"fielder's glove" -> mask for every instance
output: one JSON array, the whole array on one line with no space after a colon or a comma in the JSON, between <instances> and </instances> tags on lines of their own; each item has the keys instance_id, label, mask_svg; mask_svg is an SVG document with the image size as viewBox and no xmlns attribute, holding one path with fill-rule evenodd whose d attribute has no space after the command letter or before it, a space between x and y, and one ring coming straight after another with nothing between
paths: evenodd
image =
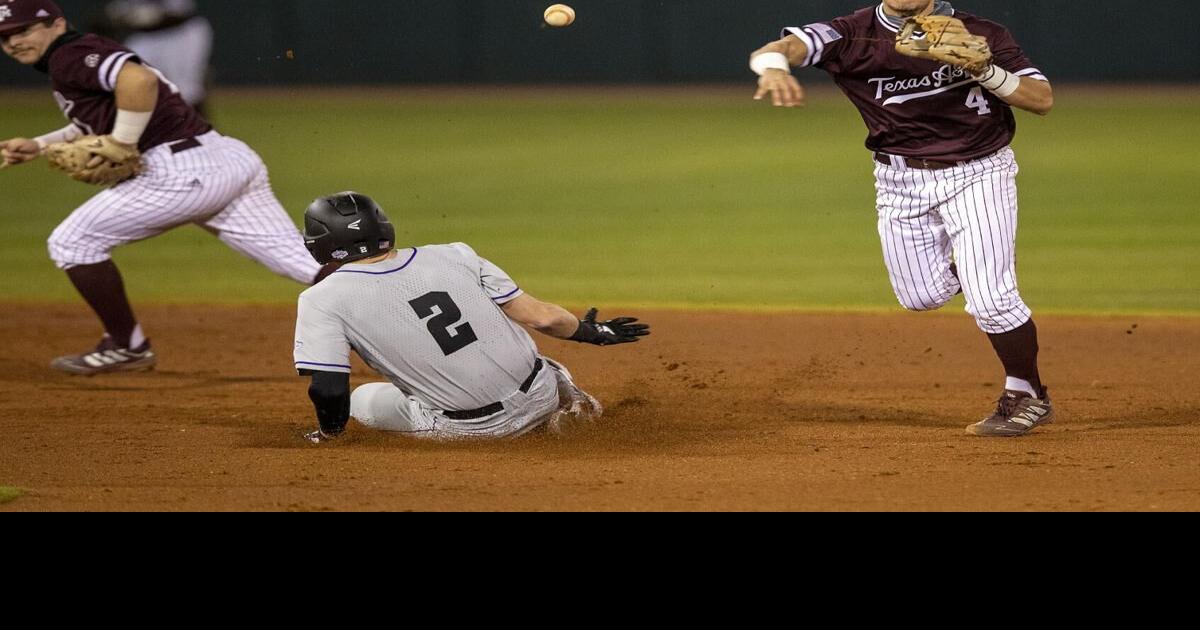
<instances>
[{"instance_id":1,"label":"fielder's glove","mask_svg":"<svg viewBox=\"0 0 1200 630\"><path fill-rule=\"evenodd\" d=\"M48 146L45 151L51 167L64 171L77 181L100 186L111 186L136 176L144 170L138 148L119 143L110 136L85 136L72 142L58 143Z\"/></svg>"},{"instance_id":2,"label":"fielder's glove","mask_svg":"<svg viewBox=\"0 0 1200 630\"><path fill-rule=\"evenodd\" d=\"M897 37L896 48L898 52L907 56L938 61L962 68L975 75L981 74L991 64L993 56L987 38L971 34L960 19L951 16L931 15L909 19ZM924 32L925 37L921 39L914 39L914 34L918 31Z\"/></svg>"},{"instance_id":3,"label":"fielder's glove","mask_svg":"<svg viewBox=\"0 0 1200 630\"><path fill-rule=\"evenodd\" d=\"M639 324L636 318L624 317L597 323L598 309L592 308L580 323L579 329L570 339L574 341L602 346L639 342L640 338L650 334L649 326L645 324Z\"/></svg>"}]
</instances>

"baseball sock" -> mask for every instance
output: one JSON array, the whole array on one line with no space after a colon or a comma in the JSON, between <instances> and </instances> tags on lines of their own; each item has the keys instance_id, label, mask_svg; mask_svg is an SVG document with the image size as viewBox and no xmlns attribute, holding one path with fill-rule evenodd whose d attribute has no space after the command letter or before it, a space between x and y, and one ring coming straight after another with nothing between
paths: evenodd
<instances>
[{"instance_id":1,"label":"baseball sock","mask_svg":"<svg viewBox=\"0 0 1200 630\"><path fill-rule=\"evenodd\" d=\"M1021 391L1026 391L1025 384L1032 390L1027 392L1036 397L1042 396L1042 385L1037 363L1039 348L1036 324L1031 320L1018 329L1002 334L989 334L989 338L997 354L1004 366L1009 380L1005 387L1012 389L1014 385Z\"/></svg>"},{"instance_id":2,"label":"baseball sock","mask_svg":"<svg viewBox=\"0 0 1200 630\"><path fill-rule=\"evenodd\" d=\"M73 284L100 319L107 333L119 347L130 348L131 337L138 324L128 300L122 278L115 264L110 260L102 263L73 267L66 272Z\"/></svg>"},{"instance_id":3,"label":"baseball sock","mask_svg":"<svg viewBox=\"0 0 1200 630\"><path fill-rule=\"evenodd\" d=\"M129 349L134 350L141 348L148 340L145 336L142 328L139 323L132 331L128 347Z\"/></svg>"}]
</instances>

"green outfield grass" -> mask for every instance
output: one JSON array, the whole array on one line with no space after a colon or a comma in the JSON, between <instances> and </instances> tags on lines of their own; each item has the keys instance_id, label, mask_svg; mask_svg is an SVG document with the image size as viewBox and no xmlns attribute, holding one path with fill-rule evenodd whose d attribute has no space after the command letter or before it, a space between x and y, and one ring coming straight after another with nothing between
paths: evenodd
<instances>
[{"instance_id":1,"label":"green outfield grass","mask_svg":"<svg viewBox=\"0 0 1200 630\"><path fill-rule=\"evenodd\" d=\"M862 122L839 94L820 91L806 110L782 111L751 102L747 90L675 89L657 92L629 90L368 91L345 100L328 93L221 93L214 100L217 124L257 148L271 167L277 193L296 218L313 196L346 189L365 191L385 204L407 244L464 240L512 273L525 288L542 297L568 303L738 308L895 309L877 241L871 171ZM1193 139L1200 136L1200 91L1078 90L1060 88L1058 110L1047 119L1021 114L1017 150L1021 165L1020 275L1026 300L1043 312L1199 312L1200 304L1200 167ZM199 229L190 227L117 252L135 301L206 302L285 302L293 300L298 288L245 261ZM44 242L56 224L92 192L38 165L0 172L0 300L76 300L67 280L46 258ZM63 124L48 96L0 95L0 136L40 133Z\"/></svg>"}]
</instances>

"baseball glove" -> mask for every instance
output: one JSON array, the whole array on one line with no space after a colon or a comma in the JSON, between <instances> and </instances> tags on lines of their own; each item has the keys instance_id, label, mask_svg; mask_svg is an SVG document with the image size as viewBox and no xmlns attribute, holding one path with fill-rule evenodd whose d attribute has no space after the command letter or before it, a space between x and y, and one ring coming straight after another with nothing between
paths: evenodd
<instances>
[{"instance_id":1,"label":"baseball glove","mask_svg":"<svg viewBox=\"0 0 1200 630\"><path fill-rule=\"evenodd\" d=\"M140 154L136 147L120 144L110 136L85 136L72 142L56 143L47 147L45 152L51 167L64 171L77 181L100 186L111 186L136 176L142 172L143 168Z\"/></svg>"},{"instance_id":2,"label":"baseball glove","mask_svg":"<svg viewBox=\"0 0 1200 630\"><path fill-rule=\"evenodd\" d=\"M980 74L990 66L993 56L986 37L971 34L961 20L952 16L931 15L909 19L897 37L896 48L898 52L907 56L938 61L966 69L973 74ZM925 37L921 39L914 39L913 35L918 31L924 32Z\"/></svg>"}]
</instances>

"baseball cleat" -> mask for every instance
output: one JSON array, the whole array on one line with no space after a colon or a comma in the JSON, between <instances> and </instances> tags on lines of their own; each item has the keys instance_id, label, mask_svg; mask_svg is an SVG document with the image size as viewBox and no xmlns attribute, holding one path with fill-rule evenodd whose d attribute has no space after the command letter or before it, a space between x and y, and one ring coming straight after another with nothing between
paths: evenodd
<instances>
[{"instance_id":1,"label":"baseball cleat","mask_svg":"<svg viewBox=\"0 0 1200 630\"><path fill-rule=\"evenodd\" d=\"M1043 388L1041 398L1035 398L1024 392L1006 390L1000 399L996 410L990 417L967 428L967 434L982 437L1018 437L1028 434L1038 427L1054 423L1054 414L1047 390Z\"/></svg>"},{"instance_id":2,"label":"baseball cleat","mask_svg":"<svg viewBox=\"0 0 1200 630\"><path fill-rule=\"evenodd\" d=\"M77 376L94 376L107 373L149 371L154 369L157 360L148 340L138 349L126 349L118 346L106 335L94 351L56 358L51 364L51 368Z\"/></svg>"}]
</instances>

